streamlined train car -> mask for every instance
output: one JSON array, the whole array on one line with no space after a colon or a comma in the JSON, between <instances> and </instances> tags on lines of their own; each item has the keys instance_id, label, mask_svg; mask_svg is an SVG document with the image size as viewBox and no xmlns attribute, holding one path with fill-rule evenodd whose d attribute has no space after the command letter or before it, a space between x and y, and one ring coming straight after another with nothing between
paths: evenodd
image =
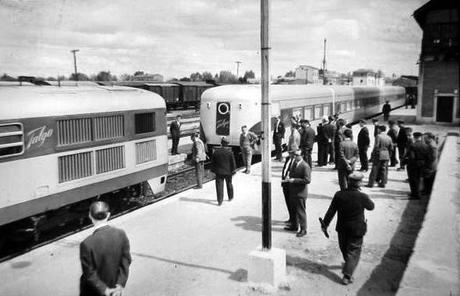
<instances>
[{"instance_id":1,"label":"streamlined train car","mask_svg":"<svg viewBox=\"0 0 460 296\"><path fill-rule=\"evenodd\" d=\"M38 86L0 85L0 230L3 225L39 214L122 188L147 181L154 193L162 191L166 183L168 160L167 147L166 109L164 99L154 93L135 88L100 86Z\"/></svg>"},{"instance_id":2,"label":"streamlined train car","mask_svg":"<svg viewBox=\"0 0 460 296\"><path fill-rule=\"evenodd\" d=\"M383 104L388 100L394 108L404 105L405 95L404 88L391 86L385 87L366 87L299 85L273 85L269 88L272 105L272 127L276 115L280 115L286 127L290 127L292 116L309 120L314 128L320 121L322 117L336 114L350 122L370 117L381 112ZM228 139L231 146L238 147L241 126L246 125L253 132L260 134L261 128L261 92L260 85L229 85L212 88L202 93L200 112L201 127L207 144L212 147L220 144L220 139L225 135ZM286 131L285 137L287 141L290 131Z\"/></svg>"}]
</instances>

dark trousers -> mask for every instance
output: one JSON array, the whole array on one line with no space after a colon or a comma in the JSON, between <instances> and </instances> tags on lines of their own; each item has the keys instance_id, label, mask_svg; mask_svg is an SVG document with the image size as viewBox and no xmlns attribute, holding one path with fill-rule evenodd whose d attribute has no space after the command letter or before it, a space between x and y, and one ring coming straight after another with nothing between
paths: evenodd
<instances>
[{"instance_id":1,"label":"dark trousers","mask_svg":"<svg viewBox=\"0 0 460 296\"><path fill-rule=\"evenodd\" d=\"M282 184L282 187L286 205L288 211L289 217L289 222L292 228L293 227L297 227L297 224L295 211L294 206L291 201L289 195L289 191L288 184Z\"/></svg>"},{"instance_id":2,"label":"dark trousers","mask_svg":"<svg viewBox=\"0 0 460 296\"><path fill-rule=\"evenodd\" d=\"M329 155L329 163L335 163L335 147L333 142L331 142L327 144L328 149L327 150L327 155Z\"/></svg>"},{"instance_id":3,"label":"dark trousers","mask_svg":"<svg viewBox=\"0 0 460 296\"><path fill-rule=\"evenodd\" d=\"M363 242L363 237L356 237L350 236L343 232L338 232L339 246L345 262L342 271L343 274L351 278L353 274L359 261Z\"/></svg>"},{"instance_id":4,"label":"dark trousers","mask_svg":"<svg viewBox=\"0 0 460 296\"><path fill-rule=\"evenodd\" d=\"M369 176L369 180L368 184L369 186L373 186L375 181L378 180L381 184L385 185L387 182L388 164L389 160L379 160L373 162L371 172Z\"/></svg>"},{"instance_id":5,"label":"dark trousers","mask_svg":"<svg viewBox=\"0 0 460 296\"><path fill-rule=\"evenodd\" d=\"M406 147L404 146L398 146L398 150L400 166L401 168L405 168L404 162L403 159L405 152Z\"/></svg>"},{"instance_id":6,"label":"dark trousers","mask_svg":"<svg viewBox=\"0 0 460 296\"><path fill-rule=\"evenodd\" d=\"M368 149L368 146L363 146L365 147L359 147L359 155L361 166L360 170L368 170L368 157L367 153Z\"/></svg>"},{"instance_id":7,"label":"dark trousers","mask_svg":"<svg viewBox=\"0 0 460 296\"><path fill-rule=\"evenodd\" d=\"M306 204L306 199L302 198L304 197L299 197L295 195L291 195L291 202L293 203L294 207L296 220L296 224L299 225L301 230L306 230L307 228Z\"/></svg>"},{"instance_id":8,"label":"dark trousers","mask_svg":"<svg viewBox=\"0 0 460 296\"><path fill-rule=\"evenodd\" d=\"M420 195L420 185L422 177L422 170L420 167L416 166L408 165L407 169L407 173L411 192L411 196L415 197L419 197Z\"/></svg>"},{"instance_id":9,"label":"dark trousers","mask_svg":"<svg viewBox=\"0 0 460 296\"><path fill-rule=\"evenodd\" d=\"M302 154L304 161L308 163L310 167L311 169L312 167L312 159L311 155L312 153L312 149L307 149L303 148L302 150Z\"/></svg>"},{"instance_id":10,"label":"dark trousers","mask_svg":"<svg viewBox=\"0 0 460 296\"><path fill-rule=\"evenodd\" d=\"M327 165L328 145L327 143L318 143L318 166L322 166Z\"/></svg>"},{"instance_id":11,"label":"dark trousers","mask_svg":"<svg viewBox=\"0 0 460 296\"><path fill-rule=\"evenodd\" d=\"M348 187L348 176L353 172L346 169L341 169L340 167L337 171L338 173L338 180L339 182L340 190L346 190Z\"/></svg>"},{"instance_id":12,"label":"dark trousers","mask_svg":"<svg viewBox=\"0 0 460 296\"><path fill-rule=\"evenodd\" d=\"M423 179L424 187L424 191L426 195L430 196L435 178L435 173L433 173L426 176Z\"/></svg>"},{"instance_id":13,"label":"dark trousers","mask_svg":"<svg viewBox=\"0 0 460 296\"><path fill-rule=\"evenodd\" d=\"M337 161L340 157L340 143L337 144L337 142L334 146L335 158L335 168L337 168Z\"/></svg>"},{"instance_id":14,"label":"dark trousers","mask_svg":"<svg viewBox=\"0 0 460 296\"><path fill-rule=\"evenodd\" d=\"M181 137L172 137L172 145L171 154L173 155L178 154L178 146L180 138Z\"/></svg>"},{"instance_id":15,"label":"dark trousers","mask_svg":"<svg viewBox=\"0 0 460 296\"><path fill-rule=\"evenodd\" d=\"M250 149L242 149L241 152L242 152L242 156L243 162L245 166L247 172L249 172L251 171L252 155L252 150Z\"/></svg>"},{"instance_id":16,"label":"dark trousers","mask_svg":"<svg viewBox=\"0 0 460 296\"><path fill-rule=\"evenodd\" d=\"M392 167L396 166L397 162L396 157L396 149L393 149L389 151L390 157L390 166Z\"/></svg>"},{"instance_id":17,"label":"dark trousers","mask_svg":"<svg viewBox=\"0 0 460 296\"><path fill-rule=\"evenodd\" d=\"M195 163L195 170L197 183L197 187L201 188L203 184L204 166L204 161L199 161L201 162Z\"/></svg>"},{"instance_id":18,"label":"dark trousers","mask_svg":"<svg viewBox=\"0 0 460 296\"><path fill-rule=\"evenodd\" d=\"M233 199L233 190L232 179L232 175L227 176L221 175L216 175L215 182L216 186L217 198L218 204L222 204L223 200L223 195L224 179L226 184L227 190L228 199L231 200Z\"/></svg>"},{"instance_id":19,"label":"dark trousers","mask_svg":"<svg viewBox=\"0 0 460 296\"><path fill-rule=\"evenodd\" d=\"M273 142L275 146L275 153L277 161L282 159L282 138L278 137L275 137L273 140Z\"/></svg>"}]
</instances>

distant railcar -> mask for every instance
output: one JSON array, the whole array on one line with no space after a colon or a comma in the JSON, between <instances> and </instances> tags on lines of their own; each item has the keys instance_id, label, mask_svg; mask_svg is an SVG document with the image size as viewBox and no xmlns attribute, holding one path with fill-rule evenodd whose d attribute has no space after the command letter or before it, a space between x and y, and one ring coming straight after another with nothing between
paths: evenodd
<instances>
[{"instance_id":1,"label":"distant railcar","mask_svg":"<svg viewBox=\"0 0 460 296\"><path fill-rule=\"evenodd\" d=\"M75 87L0 85L0 233L3 226L22 219L36 216L48 211L79 202L106 193L147 181L154 193L164 190L168 166L167 133L164 100L158 95L139 89L123 87L83 86Z\"/></svg>"},{"instance_id":2,"label":"distant railcar","mask_svg":"<svg viewBox=\"0 0 460 296\"><path fill-rule=\"evenodd\" d=\"M404 105L405 99L405 90L401 87L361 87L339 86L293 85L271 85L270 94L272 105L272 116L271 121L273 126L276 115L280 115L285 125L289 128L291 124L290 118L294 116L310 120L314 129L322 117L337 114L349 122L353 122L363 118L367 118L379 113L386 100L390 101L393 108ZM228 85L213 88L206 91L202 94L200 113L201 127L207 144L211 146L219 145L221 137L226 136L230 142L230 146L239 147L239 137L242 125L247 125L249 129L259 134L261 130L261 92L260 85ZM286 131L285 137L287 141L290 131Z\"/></svg>"}]
</instances>

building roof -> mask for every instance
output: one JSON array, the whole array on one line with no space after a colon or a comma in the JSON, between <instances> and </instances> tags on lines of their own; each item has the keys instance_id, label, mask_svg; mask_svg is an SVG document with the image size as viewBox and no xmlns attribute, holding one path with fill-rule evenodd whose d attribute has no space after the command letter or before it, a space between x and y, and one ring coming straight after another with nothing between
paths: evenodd
<instances>
[{"instance_id":1,"label":"building roof","mask_svg":"<svg viewBox=\"0 0 460 296\"><path fill-rule=\"evenodd\" d=\"M296 68L298 69L299 68L307 68L315 70L319 70L320 69L312 66L306 65L300 65Z\"/></svg>"},{"instance_id":2,"label":"building roof","mask_svg":"<svg viewBox=\"0 0 460 296\"><path fill-rule=\"evenodd\" d=\"M365 74L370 74L374 75L377 73L370 69L359 69L352 72L354 73L351 74L354 74L352 75L364 73Z\"/></svg>"},{"instance_id":3,"label":"building roof","mask_svg":"<svg viewBox=\"0 0 460 296\"><path fill-rule=\"evenodd\" d=\"M440 9L444 9L455 8L459 9L459 3L458 1L446 0L431 0L416 10L414 11L413 16L419 25L419 26L423 28L427 14L431 11Z\"/></svg>"}]
</instances>

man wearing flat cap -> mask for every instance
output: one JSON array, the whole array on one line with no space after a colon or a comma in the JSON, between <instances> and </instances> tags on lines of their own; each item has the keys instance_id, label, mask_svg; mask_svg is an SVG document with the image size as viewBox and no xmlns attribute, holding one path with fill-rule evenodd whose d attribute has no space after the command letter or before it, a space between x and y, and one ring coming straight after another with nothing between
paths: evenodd
<instances>
[{"instance_id":1,"label":"man wearing flat cap","mask_svg":"<svg viewBox=\"0 0 460 296\"><path fill-rule=\"evenodd\" d=\"M360 191L361 181L363 177L362 173L354 172L348 176L348 189L336 192L323 220L322 227L323 232L327 233L327 228L332 220L336 212L338 216L337 220L336 229L338 236L339 247L343 256L345 263L342 269L343 276L342 283L347 285L353 282L353 273L359 261L363 242L363 238L367 230L367 226L365 217L364 210L374 210L374 204L367 194Z\"/></svg>"},{"instance_id":2,"label":"man wearing flat cap","mask_svg":"<svg viewBox=\"0 0 460 296\"><path fill-rule=\"evenodd\" d=\"M414 142L408 146L406 153L407 161L407 171L411 193L409 195L409 199L420 199L420 188L421 180L423 176L423 171L425 167L429 161L429 148L427 144L422 140L422 134L419 132L414 132L413 134Z\"/></svg>"},{"instance_id":3,"label":"man wearing flat cap","mask_svg":"<svg viewBox=\"0 0 460 296\"><path fill-rule=\"evenodd\" d=\"M295 210L296 224L300 225L300 229L295 236L300 237L305 236L307 232L306 205L306 201L308 194L308 185L311 181L311 169L309 165L303 160L302 154L300 148L293 153L295 158L293 163L290 168L289 172L289 176L283 181L288 183L289 198ZM296 231L293 226L290 230Z\"/></svg>"},{"instance_id":4,"label":"man wearing flat cap","mask_svg":"<svg viewBox=\"0 0 460 296\"><path fill-rule=\"evenodd\" d=\"M130 249L129 241L124 231L108 225L107 222L110 215L108 204L102 201L97 201L90 204L89 217L94 225L94 232L80 244L80 257L82 269L82 275L80 281L80 296L98 296L121 295L127 281L129 272L129 266L131 262Z\"/></svg>"},{"instance_id":5,"label":"man wearing flat cap","mask_svg":"<svg viewBox=\"0 0 460 296\"><path fill-rule=\"evenodd\" d=\"M226 184L227 190L228 199L230 202L233 198L233 192L232 177L236 170L236 165L233 153L228 146L229 142L225 137L222 137L221 142L221 147L217 148L214 152L211 157L212 172L214 172L216 176L215 181L216 190L217 194L217 201L219 206L223 203L223 193L224 179Z\"/></svg>"}]
</instances>

